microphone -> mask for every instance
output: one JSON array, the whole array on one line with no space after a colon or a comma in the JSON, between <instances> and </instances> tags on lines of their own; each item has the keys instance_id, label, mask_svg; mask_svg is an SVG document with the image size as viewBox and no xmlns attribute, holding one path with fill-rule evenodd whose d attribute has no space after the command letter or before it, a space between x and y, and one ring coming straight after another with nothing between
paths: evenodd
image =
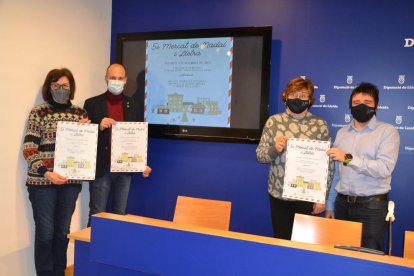
<instances>
[{"instance_id":1,"label":"microphone","mask_svg":"<svg viewBox=\"0 0 414 276\"><path fill-rule=\"evenodd\" d=\"M389 221L389 242L388 255L391 256L392 246L392 223L395 219L394 212L395 205L393 201L389 201L388 204L388 212L385 219L387 221Z\"/></svg>"},{"instance_id":2,"label":"microphone","mask_svg":"<svg viewBox=\"0 0 414 276\"><path fill-rule=\"evenodd\" d=\"M392 222L395 220L394 211L395 205L393 201L389 201L388 204L388 212L386 216L386 219L384 220Z\"/></svg>"}]
</instances>

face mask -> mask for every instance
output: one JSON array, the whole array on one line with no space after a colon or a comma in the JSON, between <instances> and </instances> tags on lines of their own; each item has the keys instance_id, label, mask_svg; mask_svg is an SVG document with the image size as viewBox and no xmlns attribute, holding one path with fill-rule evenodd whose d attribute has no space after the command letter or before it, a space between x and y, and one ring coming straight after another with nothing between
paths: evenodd
<instances>
[{"instance_id":1,"label":"face mask","mask_svg":"<svg viewBox=\"0 0 414 276\"><path fill-rule=\"evenodd\" d=\"M108 89L112 94L117 95L121 94L124 88L125 82L117 80L109 80L108 83Z\"/></svg>"},{"instance_id":2,"label":"face mask","mask_svg":"<svg viewBox=\"0 0 414 276\"><path fill-rule=\"evenodd\" d=\"M61 87L54 91L51 91L52 97L55 102L62 104L66 104L69 98L70 91L67 89L65 89Z\"/></svg>"},{"instance_id":3,"label":"face mask","mask_svg":"<svg viewBox=\"0 0 414 276\"><path fill-rule=\"evenodd\" d=\"M309 100L302 100L298 98L294 99L287 99L286 104L287 106L293 113L298 114L302 113L303 112L308 108L309 104Z\"/></svg>"},{"instance_id":4,"label":"face mask","mask_svg":"<svg viewBox=\"0 0 414 276\"><path fill-rule=\"evenodd\" d=\"M364 104L358 104L360 105L352 106L351 109L351 113L354 119L359 122L364 123L369 121L376 113L375 108L370 107Z\"/></svg>"}]
</instances>

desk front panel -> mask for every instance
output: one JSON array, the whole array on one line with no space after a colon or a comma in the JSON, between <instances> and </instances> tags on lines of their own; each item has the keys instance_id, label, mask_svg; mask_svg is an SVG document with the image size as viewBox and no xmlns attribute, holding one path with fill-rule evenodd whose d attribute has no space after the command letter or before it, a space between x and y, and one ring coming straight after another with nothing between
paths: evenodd
<instances>
[{"instance_id":1,"label":"desk front panel","mask_svg":"<svg viewBox=\"0 0 414 276\"><path fill-rule=\"evenodd\" d=\"M92 232L90 250L90 260L97 263L124 268L128 270L157 275L276 275L280 273L297 275L301 274L310 275L396 275L414 275L414 268L354 258L314 251L232 238L171 228L97 217L92 218Z\"/></svg>"}]
</instances>

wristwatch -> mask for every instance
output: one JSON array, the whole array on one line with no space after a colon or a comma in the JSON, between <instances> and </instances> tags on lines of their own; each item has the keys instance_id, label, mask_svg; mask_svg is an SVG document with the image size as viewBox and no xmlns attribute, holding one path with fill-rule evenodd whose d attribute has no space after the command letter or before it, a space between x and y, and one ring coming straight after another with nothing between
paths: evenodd
<instances>
[{"instance_id":1,"label":"wristwatch","mask_svg":"<svg viewBox=\"0 0 414 276\"><path fill-rule=\"evenodd\" d=\"M348 166L348 164L352 161L353 157L352 154L348 153L345 154L345 159L343 163L344 166Z\"/></svg>"}]
</instances>

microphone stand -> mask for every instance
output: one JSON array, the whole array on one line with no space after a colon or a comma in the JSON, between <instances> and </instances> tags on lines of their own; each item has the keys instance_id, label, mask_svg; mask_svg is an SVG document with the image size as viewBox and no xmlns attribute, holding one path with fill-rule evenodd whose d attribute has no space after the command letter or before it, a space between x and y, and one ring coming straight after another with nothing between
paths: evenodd
<instances>
[{"instance_id":1,"label":"microphone stand","mask_svg":"<svg viewBox=\"0 0 414 276\"><path fill-rule=\"evenodd\" d=\"M389 224L389 246L388 255L391 256L392 246L392 222L390 219Z\"/></svg>"},{"instance_id":2,"label":"microphone stand","mask_svg":"<svg viewBox=\"0 0 414 276\"><path fill-rule=\"evenodd\" d=\"M395 203L393 201L389 201L388 206L388 212L385 220L389 222L389 232L388 255L391 256L392 246L392 223L395 219L394 214Z\"/></svg>"}]
</instances>

